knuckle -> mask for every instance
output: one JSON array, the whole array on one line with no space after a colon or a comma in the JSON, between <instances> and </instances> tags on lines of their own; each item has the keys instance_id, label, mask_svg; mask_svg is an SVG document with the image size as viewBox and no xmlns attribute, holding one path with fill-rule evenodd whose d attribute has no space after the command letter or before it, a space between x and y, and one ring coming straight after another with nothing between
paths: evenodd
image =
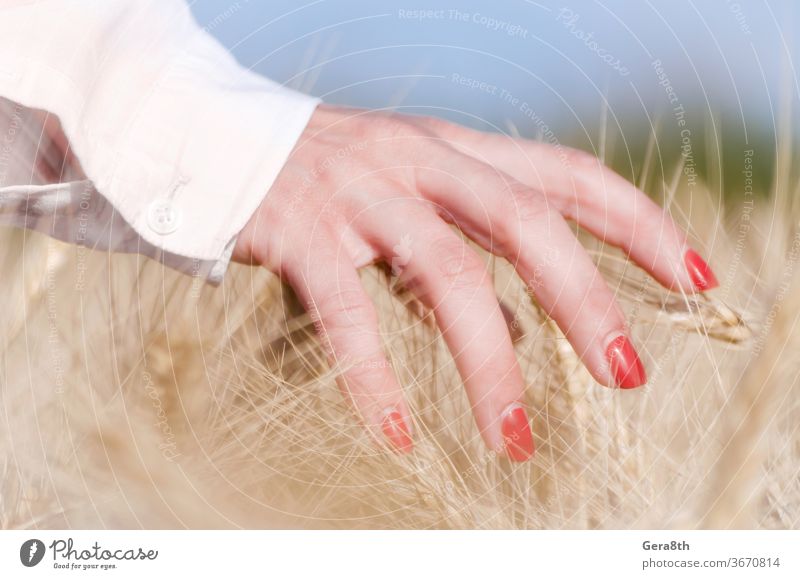
<instances>
[{"instance_id":1,"label":"knuckle","mask_svg":"<svg viewBox=\"0 0 800 579\"><path fill-rule=\"evenodd\" d=\"M419 123L431 130L443 133L452 131L457 126L443 119L427 115L423 116L417 117Z\"/></svg>"},{"instance_id":2,"label":"knuckle","mask_svg":"<svg viewBox=\"0 0 800 579\"><path fill-rule=\"evenodd\" d=\"M437 117L429 116L416 117L416 121L421 129L427 132L431 132L436 135L446 138L454 138L463 137L465 132L465 128L459 125Z\"/></svg>"},{"instance_id":3,"label":"knuckle","mask_svg":"<svg viewBox=\"0 0 800 579\"><path fill-rule=\"evenodd\" d=\"M519 185L512 186L512 197L514 205L514 214L519 222L525 224L539 220L548 213L551 209L547 200L543 195L527 187Z\"/></svg>"},{"instance_id":4,"label":"knuckle","mask_svg":"<svg viewBox=\"0 0 800 579\"><path fill-rule=\"evenodd\" d=\"M596 169L600 167L601 163L598 157L592 154L582 150L568 147L564 147L564 151L565 157L568 163L577 168L584 169Z\"/></svg>"},{"instance_id":5,"label":"knuckle","mask_svg":"<svg viewBox=\"0 0 800 579\"><path fill-rule=\"evenodd\" d=\"M453 289L474 288L488 283L486 268L482 260L464 243L458 237L440 239L431 244L431 254L436 263L438 275Z\"/></svg>"},{"instance_id":6,"label":"knuckle","mask_svg":"<svg viewBox=\"0 0 800 579\"><path fill-rule=\"evenodd\" d=\"M372 357L364 357L357 360L351 360L345 366L344 376L350 394L358 406L364 410L369 409L380 412L380 408L370 408L378 403L374 399L377 392L373 391L381 387L381 371L391 368L388 361L378 354L373 354Z\"/></svg>"},{"instance_id":7,"label":"knuckle","mask_svg":"<svg viewBox=\"0 0 800 579\"><path fill-rule=\"evenodd\" d=\"M365 299L361 288L354 288L340 287L317 300L316 305L322 324L332 331L363 329L364 331L377 324L377 317L371 303Z\"/></svg>"},{"instance_id":8,"label":"knuckle","mask_svg":"<svg viewBox=\"0 0 800 579\"><path fill-rule=\"evenodd\" d=\"M407 137L418 136L421 132L418 126L413 122L393 116L387 115L378 115L371 119L371 124L376 133L382 138L394 139Z\"/></svg>"},{"instance_id":9,"label":"knuckle","mask_svg":"<svg viewBox=\"0 0 800 579\"><path fill-rule=\"evenodd\" d=\"M506 210L501 209L498 213L497 223L495 225L492 242L493 250L507 256L518 253L524 232L546 221L553 210L549 201L540 193L520 184L513 184L511 194L510 207Z\"/></svg>"}]
</instances>

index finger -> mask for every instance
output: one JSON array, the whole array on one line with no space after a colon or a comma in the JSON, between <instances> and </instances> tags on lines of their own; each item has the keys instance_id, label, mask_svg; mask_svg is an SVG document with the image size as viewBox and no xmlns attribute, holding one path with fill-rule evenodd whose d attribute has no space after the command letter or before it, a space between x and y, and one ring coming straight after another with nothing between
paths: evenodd
<instances>
[{"instance_id":1,"label":"index finger","mask_svg":"<svg viewBox=\"0 0 800 579\"><path fill-rule=\"evenodd\" d=\"M716 288L719 283L712 270L699 254L690 247L685 233L674 221L668 213L637 187L603 164L597 157L586 152L559 145L555 146L523 138L514 138L498 133L485 133L436 119L431 121L431 127L443 138L462 152L477 158L519 181L544 193L552 205L565 217L574 221L603 241L622 249L666 288L692 293Z\"/></svg>"}]
</instances>

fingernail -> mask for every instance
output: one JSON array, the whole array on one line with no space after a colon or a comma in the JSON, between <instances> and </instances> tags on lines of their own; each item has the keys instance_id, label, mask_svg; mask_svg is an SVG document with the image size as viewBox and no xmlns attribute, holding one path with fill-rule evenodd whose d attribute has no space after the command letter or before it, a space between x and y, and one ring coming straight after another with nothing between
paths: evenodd
<instances>
[{"instance_id":1,"label":"fingernail","mask_svg":"<svg viewBox=\"0 0 800 579\"><path fill-rule=\"evenodd\" d=\"M693 250L690 249L686 252L684 260L689 274L696 288L700 291L704 291L718 287L719 283L713 272L706 262Z\"/></svg>"},{"instance_id":2,"label":"fingernail","mask_svg":"<svg viewBox=\"0 0 800 579\"><path fill-rule=\"evenodd\" d=\"M394 448L402 453L409 453L413 448L413 443L407 426L401 415L398 411L391 409L386 414L382 423L382 430L385 436L391 443Z\"/></svg>"},{"instance_id":3,"label":"fingernail","mask_svg":"<svg viewBox=\"0 0 800 579\"><path fill-rule=\"evenodd\" d=\"M606 354L610 367L611 373L617 385L621 388L633 388L640 386L646 382L646 373L639 357L629 339L624 335L620 335L611 342L606 350Z\"/></svg>"},{"instance_id":4,"label":"fingernail","mask_svg":"<svg viewBox=\"0 0 800 579\"><path fill-rule=\"evenodd\" d=\"M523 407L516 403L508 408L502 421L501 430L507 455L512 461L521 462L528 460L534 454L534 443L529 421L526 411Z\"/></svg>"}]
</instances>

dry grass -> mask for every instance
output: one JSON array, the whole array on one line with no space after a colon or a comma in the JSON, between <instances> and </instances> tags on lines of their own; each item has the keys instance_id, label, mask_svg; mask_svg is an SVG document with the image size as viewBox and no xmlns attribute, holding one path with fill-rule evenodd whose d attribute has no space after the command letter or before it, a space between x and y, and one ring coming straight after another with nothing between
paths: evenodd
<instances>
[{"instance_id":1,"label":"dry grass","mask_svg":"<svg viewBox=\"0 0 800 579\"><path fill-rule=\"evenodd\" d=\"M414 410L417 450L404 458L374 448L342 400L311 330L292 295L266 272L234 265L219 290L192 285L192 280L137 257L88 252L28 232L3 230L2 386L0 432L0 527L221 527L534 528L725 527L794 528L800 526L798 367L800 292L796 261L800 250L791 193L757 199L742 239L742 208L729 208L723 217L710 190L669 196L672 213L693 230L697 246L710 255L723 287L706 300L665 293L616 251L586 242L624 306L651 379L645 389L613 392L594 383L554 325L536 308L506 263L492 262L498 294L514 319L517 352L529 384L527 395L533 413L537 452L530 464L513 465L486 450L477 433L453 363L434 328L407 295L390 293L381 270L368 267L362 275L379 309L388 352Z\"/></svg>"}]
</instances>

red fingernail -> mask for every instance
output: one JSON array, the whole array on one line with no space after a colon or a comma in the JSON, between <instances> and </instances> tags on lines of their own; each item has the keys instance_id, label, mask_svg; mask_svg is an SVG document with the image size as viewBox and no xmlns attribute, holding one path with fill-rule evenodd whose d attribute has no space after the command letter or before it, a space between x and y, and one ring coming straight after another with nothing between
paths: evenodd
<instances>
[{"instance_id":1,"label":"red fingernail","mask_svg":"<svg viewBox=\"0 0 800 579\"><path fill-rule=\"evenodd\" d=\"M629 339L625 335L620 335L611 342L607 348L606 355L609 362L611 373L617 385L621 388L632 388L640 386L646 382L646 374L642 363Z\"/></svg>"},{"instance_id":2,"label":"red fingernail","mask_svg":"<svg viewBox=\"0 0 800 579\"><path fill-rule=\"evenodd\" d=\"M684 258L687 269L694 284L699 291L704 291L718 287L719 283L713 272L706 262L693 250L689 249L686 253Z\"/></svg>"},{"instance_id":3,"label":"red fingernail","mask_svg":"<svg viewBox=\"0 0 800 579\"><path fill-rule=\"evenodd\" d=\"M514 404L506 414L502 421L501 430L507 455L512 461L521 462L528 460L534 454L534 443L529 421L525 409L518 404Z\"/></svg>"},{"instance_id":4,"label":"red fingernail","mask_svg":"<svg viewBox=\"0 0 800 579\"><path fill-rule=\"evenodd\" d=\"M382 424L382 429L385 436L390 441L394 448L402 453L409 453L413 448L413 443L407 426L400 413L396 411L390 411L384 418Z\"/></svg>"}]
</instances>

